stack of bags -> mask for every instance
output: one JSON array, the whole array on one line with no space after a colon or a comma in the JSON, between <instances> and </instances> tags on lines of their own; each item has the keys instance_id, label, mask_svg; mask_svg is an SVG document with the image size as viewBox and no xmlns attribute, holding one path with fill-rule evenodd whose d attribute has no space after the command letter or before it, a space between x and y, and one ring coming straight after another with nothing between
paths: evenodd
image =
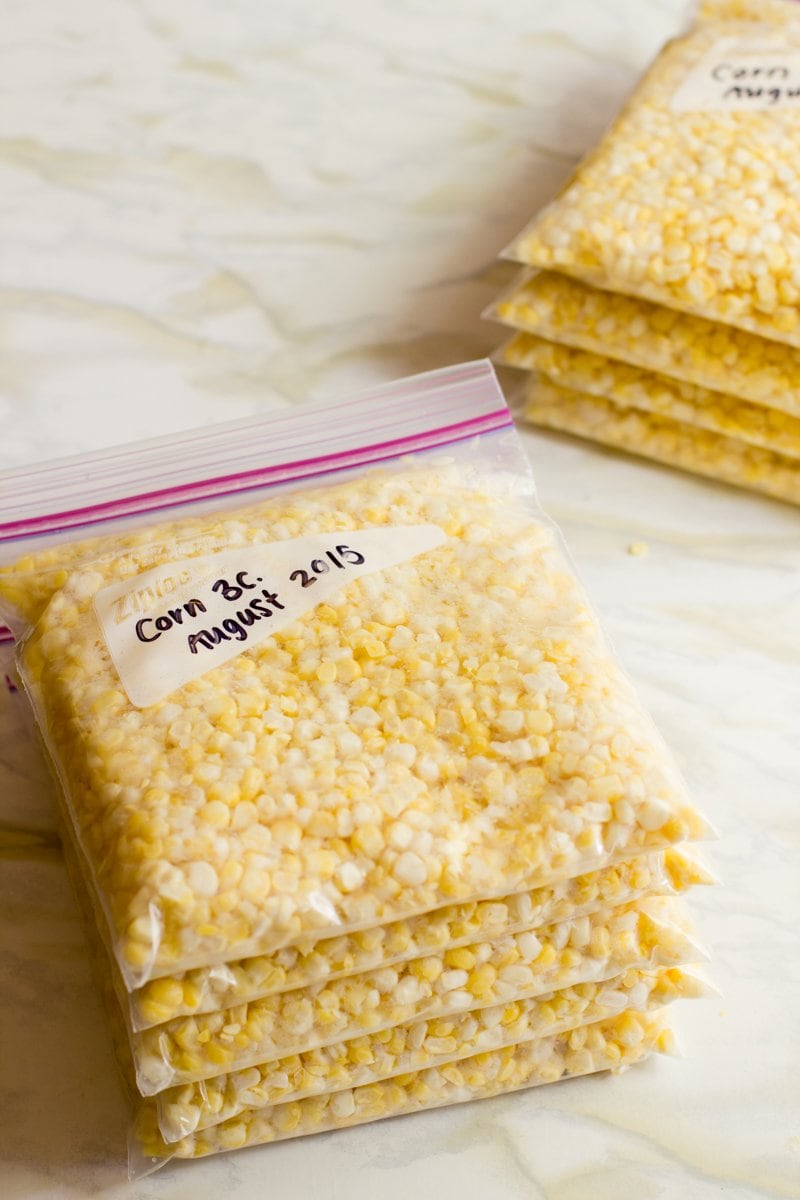
<instances>
[{"instance_id":1,"label":"stack of bags","mask_svg":"<svg viewBox=\"0 0 800 1200\"><path fill-rule=\"evenodd\" d=\"M139 1131L145 1155L193 1157L495 1094L575 1075L629 1066L653 1050L668 1050L672 1040L661 1010L675 999L706 995L703 979L684 967L703 955L674 896L710 879L697 861L683 850L669 849L550 886L496 899L451 906L432 913L218 967L153 981L131 999L131 1015L143 1027L131 1038L139 1091L154 1100L142 1109Z\"/></svg>"},{"instance_id":2,"label":"stack of bags","mask_svg":"<svg viewBox=\"0 0 800 1200\"><path fill-rule=\"evenodd\" d=\"M523 500L458 482L457 473L401 471L263 502L245 510L100 539L90 547L59 545L0 573L0 588L32 626L19 655L21 671L65 788L66 845L106 975L121 1062L137 1101L132 1170L488 1096L600 1071L618 1071L672 1045L664 1006L706 990L691 965L701 957L680 893L710 877L686 846L708 832L607 645L551 529ZM439 548L352 584L272 637L143 709L131 704L99 636L92 598L111 582L224 540L246 548L310 530L389 526L437 520L448 535Z\"/></svg>"},{"instance_id":3,"label":"stack of bags","mask_svg":"<svg viewBox=\"0 0 800 1200\"><path fill-rule=\"evenodd\" d=\"M665 47L602 142L583 162L561 195L513 242L508 254L526 268L489 314L519 331L500 351L499 361L531 371L523 415L534 424L570 433L800 504L800 15L791 0L707 0L694 31Z\"/></svg>"}]
</instances>

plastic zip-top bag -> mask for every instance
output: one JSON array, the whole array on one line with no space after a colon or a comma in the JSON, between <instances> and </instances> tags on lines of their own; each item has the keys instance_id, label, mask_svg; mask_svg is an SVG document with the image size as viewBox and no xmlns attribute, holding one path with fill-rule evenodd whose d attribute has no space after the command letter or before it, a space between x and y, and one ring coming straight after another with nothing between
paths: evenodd
<instances>
[{"instance_id":1,"label":"plastic zip-top bag","mask_svg":"<svg viewBox=\"0 0 800 1200\"><path fill-rule=\"evenodd\" d=\"M441 1017L460 1011L538 995L577 984L608 979L629 968L691 965L707 956L693 936L685 907L676 900L660 897L608 912L463 947L460 953L443 952L326 984L317 984L193 1018L180 1018L132 1036L132 1048L138 1090L144 1095L285 1056L347 1040L366 1031L376 1032L425 1017Z\"/></svg>"},{"instance_id":2,"label":"plastic zip-top bag","mask_svg":"<svg viewBox=\"0 0 800 1200\"><path fill-rule=\"evenodd\" d=\"M675 1000L706 997L714 993L700 973L682 968L630 969L612 979L554 991L542 997L524 998L510 1003L457 1013L442 1019L421 1021L325 1047L164 1091L154 1098L160 1135L167 1143L179 1141L190 1134L220 1124L244 1112L386 1080L410 1072L446 1065L477 1053L485 1053L541 1037L556 1035L629 1010L640 1012L665 1006Z\"/></svg>"},{"instance_id":3,"label":"plastic zip-top bag","mask_svg":"<svg viewBox=\"0 0 800 1200\"><path fill-rule=\"evenodd\" d=\"M323 982L329 983L381 967L395 967L410 960L445 950L456 950L476 941L486 941L567 919L572 920L650 896L680 894L691 887L713 883L713 877L701 861L681 848L672 847L658 854L642 856L546 887L494 899L449 906L419 916L314 942L286 947L273 955L263 955L152 980L141 989L127 994L131 1031L144 1030L182 1016L195 1016Z\"/></svg>"},{"instance_id":4,"label":"plastic zip-top bag","mask_svg":"<svg viewBox=\"0 0 800 1200\"><path fill-rule=\"evenodd\" d=\"M768 22L771 11L796 11L795 4L759 5L763 20L704 20L687 36L667 43L604 138L582 163L563 191L513 242L507 255L530 266L563 272L597 287L632 295L800 347L800 210L796 145L800 134L800 20Z\"/></svg>"},{"instance_id":5,"label":"plastic zip-top bag","mask_svg":"<svg viewBox=\"0 0 800 1200\"><path fill-rule=\"evenodd\" d=\"M137 1176L149 1173L173 1158L199 1158L229 1150L264 1144L507 1093L603 1071L622 1072L652 1054L674 1052L675 1041L662 1009L654 1012L631 1012L551 1037L541 1037L435 1068L420 1070L380 1082L246 1111L231 1119L168 1145L157 1133L156 1116L151 1105L142 1110L131 1147L131 1174Z\"/></svg>"},{"instance_id":6,"label":"plastic zip-top bag","mask_svg":"<svg viewBox=\"0 0 800 1200\"><path fill-rule=\"evenodd\" d=\"M563 275L550 272L523 273L485 314L522 331L501 355L502 361L525 367L537 365L526 358L530 344L526 334L612 358L649 371L658 372L684 382L800 417L800 352L793 347L643 300L594 288Z\"/></svg>"},{"instance_id":7,"label":"plastic zip-top bag","mask_svg":"<svg viewBox=\"0 0 800 1200\"><path fill-rule=\"evenodd\" d=\"M711 877L683 846L708 834L665 747L611 653L554 528L537 505L531 473L489 363L472 363L378 388L351 399L0 475L0 605L17 641L17 665L57 778L67 860L89 920L126 1086L139 1094L129 1162L134 1175L169 1161L627 1065L669 1041L652 1009L704 990L683 968L701 956L678 894Z\"/></svg>"},{"instance_id":8,"label":"plastic zip-top bag","mask_svg":"<svg viewBox=\"0 0 800 1200\"><path fill-rule=\"evenodd\" d=\"M99 937L90 897L76 869L73 838L64 830L67 865L88 922L101 991L106 1001L123 1081L135 1098L136 1117L129 1142L129 1166L134 1175L162 1166L173 1156L186 1156L188 1134L222 1125L213 1137L218 1150L233 1148L239 1135L234 1117L258 1124L271 1106L336 1093L432 1068L448 1068L470 1056L569 1031L573 1048L586 1038L582 1026L629 1011L633 1035L643 1014L674 1001L713 994L701 975L677 965L653 969L654 963L687 963L704 955L684 926L685 912L662 902L614 908L607 921L593 922L581 913L581 898L589 899L600 887L608 899L619 899L626 884L649 889L652 898L665 886L674 893L712 880L694 855L675 849L580 878L570 919L522 940L499 937L489 947L459 946L421 960L404 981L397 977L394 986L398 1001L410 982L428 988L438 1015L432 1015L429 1001L423 1020L381 1027L382 1013L370 996L393 985L378 973L375 988L361 988L351 1011L361 1014L358 1026L372 1031L304 1051L219 1074L220 1051L230 1059L230 1047L243 1054L242 1035L252 1038L264 1015L253 1011L220 1014L209 1040L202 1035L201 1022L185 1022L178 1033L174 1021L151 1032L179 1038L183 1070L189 1064L193 1034L198 1047L217 1047L197 1081L170 1087L144 1102L134 1078L137 1043L125 1029L124 1014ZM596 980L542 993L532 970L521 961L526 953L539 972L550 972L551 983L568 971L573 979ZM285 1031L294 1028L303 1000L292 996ZM429 985L441 978L448 988L444 1007ZM556 912L546 901L529 912L543 918ZM660 880L651 863L662 857L665 873ZM331 1014L332 993L320 999ZM304 1041L314 1040L313 1030L307 1028ZM168 1059L159 1054L162 1076Z\"/></svg>"},{"instance_id":9,"label":"plastic zip-top bag","mask_svg":"<svg viewBox=\"0 0 800 1200\"><path fill-rule=\"evenodd\" d=\"M18 667L58 775L81 854L128 988L160 975L276 950L304 938L364 928L452 903L522 890L706 833L665 748L611 654L552 527L537 507L530 473L490 366L480 362L378 389L353 400L11 474L0 479L5 511L0 592L8 622L19 636Z\"/></svg>"},{"instance_id":10,"label":"plastic zip-top bag","mask_svg":"<svg viewBox=\"0 0 800 1200\"><path fill-rule=\"evenodd\" d=\"M776 409L744 401L733 395L713 391L607 357L540 339L530 334L518 334L495 355L498 362L526 368L537 373L530 390L536 392L540 377L569 391L598 396L623 407L637 409L744 442L793 459L800 459L800 420Z\"/></svg>"},{"instance_id":11,"label":"plastic zip-top bag","mask_svg":"<svg viewBox=\"0 0 800 1200\"><path fill-rule=\"evenodd\" d=\"M587 438L612 448L647 457L668 465L732 485L751 489L777 500L800 505L800 461L739 439L717 433L639 408L624 407L604 397L579 392L553 383L541 376L533 376L527 386L522 417L538 426Z\"/></svg>"}]
</instances>

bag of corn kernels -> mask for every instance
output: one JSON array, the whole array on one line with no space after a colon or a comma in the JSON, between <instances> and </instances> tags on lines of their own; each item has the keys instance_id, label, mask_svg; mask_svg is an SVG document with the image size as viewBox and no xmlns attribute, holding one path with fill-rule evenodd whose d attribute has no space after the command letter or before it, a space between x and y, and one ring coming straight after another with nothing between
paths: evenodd
<instances>
[{"instance_id":1,"label":"bag of corn kernels","mask_svg":"<svg viewBox=\"0 0 800 1200\"><path fill-rule=\"evenodd\" d=\"M0 476L3 613L18 641L17 664L58 778L88 882L126 986L383 923L463 901L521 891L706 833L664 747L611 654L553 528L537 507L530 472L490 365L478 362L407 380L346 401L188 434Z\"/></svg>"},{"instance_id":2,"label":"bag of corn kernels","mask_svg":"<svg viewBox=\"0 0 800 1200\"><path fill-rule=\"evenodd\" d=\"M524 271L483 315L521 331L513 343L499 352L496 361L523 367L536 366L527 350L530 337L602 355L642 369L655 371L692 385L733 396L796 418L800 417L800 351L794 347L631 296L600 290L561 273Z\"/></svg>"},{"instance_id":3,"label":"bag of corn kernels","mask_svg":"<svg viewBox=\"0 0 800 1200\"><path fill-rule=\"evenodd\" d=\"M317 984L327 984L380 968L397 967L442 950L493 940L568 918L577 919L649 896L680 894L693 887L712 883L713 877L695 855L675 846L664 851L648 854L553 884L483 901L449 905L427 913L359 931L283 948L278 955L262 955L158 978L122 997L131 1033L144 1031L178 1018L199 1016ZM487 986L486 973L470 974L467 991L482 996Z\"/></svg>"},{"instance_id":4,"label":"bag of corn kernels","mask_svg":"<svg viewBox=\"0 0 800 1200\"><path fill-rule=\"evenodd\" d=\"M603 396L581 392L554 384L544 377L534 375L529 382L523 417L533 424L560 432L578 435L605 445L736 486L749 488L776 499L800 505L800 463L798 459L745 441L641 408L619 404Z\"/></svg>"},{"instance_id":5,"label":"bag of corn kernels","mask_svg":"<svg viewBox=\"0 0 800 1200\"><path fill-rule=\"evenodd\" d=\"M526 334L518 334L497 355L498 362L527 368L537 377L574 392L601 397L623 407L636 409L680 422L684 425L733 438L800 461L800 419L768 407L743 401L733 395L716 392L594 353L575 349Z\"/></svg>"},{"instance_id":6,"label":"bag of corn kernels","mask_svg":"<svg viewBox=\"0 0 800 1200\"><path fill-rule=\"evenodd\" d=\"M507 255L530 265L564 273L602 289L625 293L800 347L800 160L796 152L800 133L800 20L777 23L708 20L664 48L605 137L580 166L562 192L513 242ZM777 9L800 12L786 0L777 0Z\"/></svg>"},{"instance_id":7,"label":"bag of corn kernels","mask_svg":"<svg viewBox=\"0 0 800 1200\"><path fill-rule=\"evenodd\" d=\"M153 1105L141 1105L129 1144L129 1174L137 1179L157 1170L172 1158L193 1160L232 1150L270 1144L292 1138L351 1127L387 1118L511 1093L546 1084L606 1071L619 1073L657 1053L675 1054L675 1040L663 1009L640 1012L628 1012L588 1026L511 1045L451 1063L441 1069L429 1068L373 1083L250 1110L168 1145L159 1134Z\"/></svg>"}]
</instances>

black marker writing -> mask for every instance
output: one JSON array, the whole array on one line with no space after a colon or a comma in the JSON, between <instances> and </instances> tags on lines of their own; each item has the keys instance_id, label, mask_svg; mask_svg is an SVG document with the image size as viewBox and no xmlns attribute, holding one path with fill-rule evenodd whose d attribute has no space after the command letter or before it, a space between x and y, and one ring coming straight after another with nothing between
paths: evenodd
<instances>
[{"instance_id":1,"label":"black marker writing","mask_svg":"<svg viewBox=\"0 0 800 1200\"><path fill-rule=\"evenodd\" d=\"M236 640L242 642L247 641L249 628L259 621L274 616L273 610L282 610L286 607L280 602L276 593L262 589L262 596L253 598L246 607L236 612L235 617L229 617L222 620L221 625L197 631L188 636L187 641L190 652L194 655L198 654L201 647L210 650L224 641Z\"/></svg>"},{"instance_id":2,"label":"black marker writing","mask_svg":"<svg viewBox=\"0 0 800 1200\"><path fill-rule=\"evenodd\" d=\"M181 608L172 609L155 618L144 618L137 621L135 629L138 640L145 643L154 642L175 625L183 624L184 613L194 619L200 612L205 613L207 609L203 602L197 599L190 599L184 603Z\"/></svg>"}]
</instances>

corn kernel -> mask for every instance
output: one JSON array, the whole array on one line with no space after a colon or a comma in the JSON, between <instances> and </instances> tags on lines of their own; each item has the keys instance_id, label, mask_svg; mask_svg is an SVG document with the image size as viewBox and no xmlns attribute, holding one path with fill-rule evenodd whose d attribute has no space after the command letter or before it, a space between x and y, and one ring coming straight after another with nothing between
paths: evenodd
<instances>
[{"instance_id":1,"label":"corn kernel","mask_svg":"<svg viewBox=\"0 0 800 1200\"><path fill-rule=\"evenodd\" d=\"M445 953L445 965L451 968L460 969L471 971L474 966L476 961L474 953L467 947L462 947L449 950Z\"/></svg>"}]
</instances>

